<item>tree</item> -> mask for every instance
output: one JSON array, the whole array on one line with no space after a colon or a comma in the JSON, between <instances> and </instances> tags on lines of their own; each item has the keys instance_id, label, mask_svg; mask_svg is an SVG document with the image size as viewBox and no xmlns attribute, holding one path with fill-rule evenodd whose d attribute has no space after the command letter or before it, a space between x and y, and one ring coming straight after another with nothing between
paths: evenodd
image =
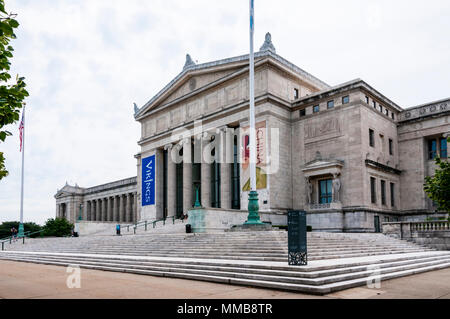
<instances>
[{"instance_id":1,"label":"tree","mask_svg":"<svg viewBox=\"0 0 450 319\"><path fill-rule=\"evenodd\" d=\"M20 221L10 221L8 222L3 222L0 226L0 239L8 237L11 235L11 228L15 228L18 229ZM24 223L24 231L27 232L36 232L42 229L42 226L39 225L32 222L27 222L29 223ZM31 236L32 237L37 237L41 235L38 233Z\"/></svg>"},{"instance_id":2,"label":"tree","mask_svg":"<svg viewBox=\"0 0 450 319\"><path fill-rule=\"evenodd\" d=\"M429 176L425 178L424 191L427 193L428 197L438 204L438 210L448 212L450 212L450 162L440 159L438 156L435 160L435 162L438 167L436 168L434 176Z\"/></svg>"},{"instance_id":3,"label":"tree","mask_svg":"<svg viewBox=\"0 0 450 319\"><path fill-rule=\"evenodd\" d=\"M16 14L6 13L4 0L0 0L0 143L5 141L6 137L12 135L9 131L3 130L4 125L13 124L19 120L20 110L25 104L24 99L29 95L25 88L26 86L23 77L16 76L15 81L11 81L11 76L9 73L11 64L10 60L13 56L12 52L14 51L13 47L9 45L10 41L16 38L14 31L20 24L15 20ZM2 152L0 152L0 180L4 177L8 175L4 162L5 158Z\"/></svg>"},{"instance_id":4,"label":"tree","mask_svg":"<svg viewBox=\"0 0 450 319\"><path fill-rule=\"evenodd\" d=\"M73 224L69 223L65 218L56 218L54 219L52 218L47 220L46 224L44 226L44 236L48 236L61 237L65 236L70 235L73 228Z\"/></svg>"}]
</instances>

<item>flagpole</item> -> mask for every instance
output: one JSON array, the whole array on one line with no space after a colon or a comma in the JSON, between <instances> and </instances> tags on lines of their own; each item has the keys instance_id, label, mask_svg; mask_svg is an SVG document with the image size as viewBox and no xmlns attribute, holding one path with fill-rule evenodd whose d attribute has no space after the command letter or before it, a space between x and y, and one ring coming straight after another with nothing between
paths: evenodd
<instances>
[{"instance_id":1,"label":"flagpole","mask_svg":"<svg viewBox=\"0 0 450 319\"><path fill-rule=\"evenodd\" d=\"M22 138L22 162L21 183L21 194L20 215L20 221L18 233L18 237L24 237L23 213L23 205L24 185L24 163L25 143L25 106L24 104L23 110L22 121L23 119Z\"/></svg>"},{"instance_id":2,"label":"flagpole","mask_svg":"<svg viewBox=\"0 0 450 319\"><path fill-rule=\"evenodd\" d=\"M253 46L254 30L254 0L250 0L250 43L249 66L249 105L250 103L249 112L249 120L250 130L249 134L250 140L250 163L249 167L250 171L250 190L248 200L248 212L249 210L248 218L245 224L262 224L258 213L259 209L258 196L256 182L256 148L255 115L254 92L254 50Z\"/></svg>"}]
</instances>

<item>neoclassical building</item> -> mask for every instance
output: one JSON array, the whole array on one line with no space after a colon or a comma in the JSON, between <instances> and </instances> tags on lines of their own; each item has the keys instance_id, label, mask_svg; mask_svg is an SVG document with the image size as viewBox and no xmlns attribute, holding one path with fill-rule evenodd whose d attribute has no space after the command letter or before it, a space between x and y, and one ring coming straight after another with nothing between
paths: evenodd
<instances>
[{"instance_id":1,"label":"neoclassical building","mask_svg":"<svg viewBox=\"0 0 450 319\"><path fill-rule=\"evenodd\" d=\"M268 33L264 44L255 55L255 96L257 139L257 183L261 220L285 225L287 210L307 210L308 222L315 231L379 232L382 222L424 218L437 209L423 191L424 177L434 174L434 157L448 158L446 136L450 131L450 98L404 109L362 80L357 79L332 87L278 55ZM249 56L245 55L196 65L188 55L180 74L140 108L135 105L135 118L141 125L140 152L135 157L137 161L137 177L100 186L84 189L67 185L56 194L57 214L75 221L79 215L84 221L131 222L187 215L196 202L216 221L215 228L226 228L244 219L249 188L248 155L249 75Z\"/></svg>"}]
</instances>

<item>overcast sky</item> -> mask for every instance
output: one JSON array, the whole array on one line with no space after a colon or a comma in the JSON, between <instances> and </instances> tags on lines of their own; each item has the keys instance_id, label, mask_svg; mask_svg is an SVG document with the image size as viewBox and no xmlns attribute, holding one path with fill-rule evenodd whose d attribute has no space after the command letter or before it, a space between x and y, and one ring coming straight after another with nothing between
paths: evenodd
<instances>
[{"instance_id":1,"label":"overcast sky","mask_svg":"<svg viewBox=\"0 0 450 319\"><path fill-rule=\"evenodd\" d=\"M137 175L134 156L138 152L139 126L133 117L133 101L141 107L182 70L187 52L193 59L202 63L248 53L248 0L213 1L209 0L141 0L6 0L6 10L17 13L20 26L12 43L16 50L11 71L25 77L30 95L27 101L24 220L42 223L55 216L55 192L67 182L87 187ZM255 0L255 46L258 50L263 43L265 32L270 31L278 54L329 84L335 85L360 77L403 108L450 97L450 0L410 1L319 1ZM21 155L19 151L18 123L7 128L14 133L0 148L6 154L6 165L11 175L0 181L0 221L19 220Z\"/></svg>"}]
</instances>

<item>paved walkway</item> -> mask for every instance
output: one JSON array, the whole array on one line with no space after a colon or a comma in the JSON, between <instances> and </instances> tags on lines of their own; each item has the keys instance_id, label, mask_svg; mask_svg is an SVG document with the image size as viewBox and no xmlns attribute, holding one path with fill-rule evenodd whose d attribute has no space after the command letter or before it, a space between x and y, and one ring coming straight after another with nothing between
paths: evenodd
<instances>
[{"instance_id":1,"label":"paved walkway","mask_svg":"<svg viewBox=\"0 0 450 319\"><path fill-rule=\"evenodd\" d=\"M17 262L0 260L0 298L15 299L23 299L34 298L51 299L64 298L68 299L137 298L153 299L157 298L176 299L298 299L324 298L341 299L408 298L435 299L439 298L450 299L450 268L381 282L381 289L370 289L366 287L354 288L334 293L324 296L318 296L256 288L171 278L157 277L95 270L81 269L81 288L75 288L69 289L66 284L69 274L66 267Z\"/></svg>"}]
</instances>

